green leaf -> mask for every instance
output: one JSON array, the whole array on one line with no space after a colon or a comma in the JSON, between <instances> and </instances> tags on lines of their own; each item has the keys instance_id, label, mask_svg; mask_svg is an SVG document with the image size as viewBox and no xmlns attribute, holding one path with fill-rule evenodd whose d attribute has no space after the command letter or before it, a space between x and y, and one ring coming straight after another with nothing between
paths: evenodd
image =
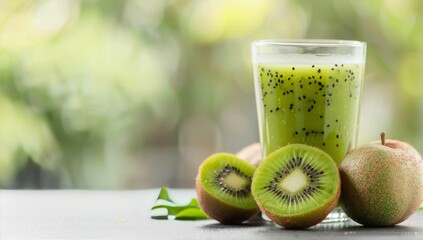
<instances>
[{"instance_id":1,"label":"green leaf","mask_svg":"<svg viewBox=\"0 0 423 240\"><path fill-rule=\"evenodd\" d=\"M418 209L419 210L423 210L423 206Z\"/></svg>"},{"instance_id":2,"label":"green leaf","mask_svg":"<svg viewBox=\"0 0 423 240\"><path fill-rule=\"evenodd\" d=\"M202 210L198 208L187 208L177 214L175 217L176 220L201 220L208 219L208 218Z\"/></svg>"},{"instance_id":3,"label":"green leaf","mask_svg":"<svg viewBox=\"0 0 423 240\"><path fill-rule=\"evenodd\" d=\"M166 187L162 187L158 196L157 200L165 200L173 203L173 202L170 198L168 193L168 189Z\"/></svg>"},{"instance_id":4,"label":"green leaf","mask_svg":"<svg viewBox=\"0 0 423 240\"><path fill-rule=\"evenodd\" d=\"M168 188L162 187L156 201L155 205L151 208L152 212L151 218L160 220L169 219L173 218L177 220L197 220L208 219L204 212L200 208L196 199L194 198L186 205L179 205L174 202L170 197L168 193Z\"/></svg>"}]
</instances>

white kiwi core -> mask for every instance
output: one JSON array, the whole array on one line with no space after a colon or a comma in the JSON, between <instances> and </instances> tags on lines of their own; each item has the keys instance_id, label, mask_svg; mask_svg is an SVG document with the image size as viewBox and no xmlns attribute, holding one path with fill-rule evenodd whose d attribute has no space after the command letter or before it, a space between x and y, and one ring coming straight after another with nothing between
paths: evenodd
<instances>
[{"instance_id":1,"label":"white kiwi core","mask_svg":"<svg viewBox=\"0 0 423 240\"><path fill-rule=\"evenodd\" d=\"M308 186L308 177L298 168L294 170L287 176L281 181L279 186L288 191L292 193L298 192Z\"/></svg>"},{"instance_id":2,"label":"white kiwi core","mask_svg":"<svg viewBox=\"0 0 423 240\"><path fill-rule=\"evenodd\" d=\"M245 188L245 187L248 183L247 179L244 178L240 176L235 173L232 172L230 173L224 177L223 182L225 184L231 187L232 189L237 190L241 190Z\"/></svg>"}]
</instances>

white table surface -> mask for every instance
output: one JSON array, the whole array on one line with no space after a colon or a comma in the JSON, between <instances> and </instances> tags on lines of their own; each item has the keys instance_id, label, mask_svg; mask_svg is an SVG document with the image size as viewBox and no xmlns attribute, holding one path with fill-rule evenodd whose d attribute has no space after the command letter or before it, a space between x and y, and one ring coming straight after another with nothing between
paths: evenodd
<instances>
[{"instance_id":1,"label":"white table surface","mask_svg":"<svg viewBox=\"0 0 423 240\"><path fill-rule=\"evenodd\" d=\"M68 190L46 191L26 191L4 190L0 191L0 239L142 239L240 239L244 240L253 239L370 239L423 239L423 211L417 212L406 221L396 227L382 228L365 228L351 221L343 224L320 224L308 230L286 230L265 221L253 222L238 226L223 226L213 220L193 221L157 220L150 219L150 208L154 203L158 193L158 189L150 190L128 191L90 191ZM182 203L187 203L195 194L193 190L179 190L171 189L170 194Z\"/></svg>"}]
</instances>

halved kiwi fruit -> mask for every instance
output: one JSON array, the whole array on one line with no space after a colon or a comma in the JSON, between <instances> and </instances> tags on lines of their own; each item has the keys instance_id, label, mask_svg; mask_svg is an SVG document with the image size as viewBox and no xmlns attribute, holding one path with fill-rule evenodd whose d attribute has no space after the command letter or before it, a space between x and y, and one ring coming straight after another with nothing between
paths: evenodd
<instances>
[{"instance_id":1,"label":"halved kiwi fruit","mask_svg":"<svg viewBox=\"0 0 423 240\"><path fill-rule=\"evenodd\" d=\"M199 168L198 174L196 180L196 189L200 206L207 215L223 224L239 224L248 219L255 216L259 213L259 209L251 194L251 187L252 177L256 168L252 164L240 159L234 155L225 153L219 153L211 156L203 162Z\"/></svg>"},{"instance_id":2,"label":"halved kiwi fruit","mask_svg":"<svg viewBox=\"0 0 423 240\"><path fill-rule=\"evenodd\" d=\"M261 210L274 222L286 228L298 229L310 227L322 221L336 205L340 195L340 178L337 166L331 157L320 149L305 145L299 144L291 144L276 151L263 160L255 172L252 184L252 193Z\"/></svg>"}]
</instances>

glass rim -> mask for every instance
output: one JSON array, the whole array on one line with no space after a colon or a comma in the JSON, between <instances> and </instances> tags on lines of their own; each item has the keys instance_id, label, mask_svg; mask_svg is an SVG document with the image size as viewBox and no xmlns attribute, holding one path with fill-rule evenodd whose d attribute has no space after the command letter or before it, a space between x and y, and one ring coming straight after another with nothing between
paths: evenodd
<instances>
[{"instance_id":1,"label":"glass rim","mask_svg":"<svg viewBox=\"0 0 423 240\"><path fill-rule=\"evenodd\" d=\"M354 40L329 39L264 39L262 40L256 40L252 42L252 46L263 46L267 45L284 46L293 47L291 46L300 47L314 46L327 47L361 47L366 45L366 42Z\"/></svg>"}]
</instances>

